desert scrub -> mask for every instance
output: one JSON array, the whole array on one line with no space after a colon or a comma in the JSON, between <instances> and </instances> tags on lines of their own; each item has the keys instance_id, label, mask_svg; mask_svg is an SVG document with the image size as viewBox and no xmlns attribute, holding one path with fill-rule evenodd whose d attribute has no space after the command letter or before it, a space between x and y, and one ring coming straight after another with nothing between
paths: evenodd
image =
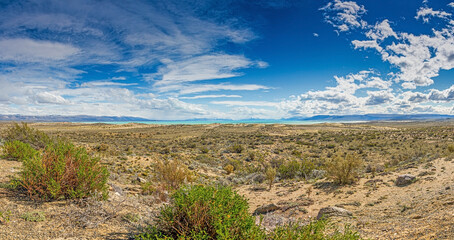
<instances>
[{"instance_id":1,"label":"desert scrub","mask_svg":"<svg viewBox=\"0 0 454 240\"><path fill-rule=\"evenodd\" d=\"M106 168L99 163L99 158L89 156L85 148L75 147L73 144L65 142L56 142L58 143L48 145L43 153L36 155L32 158L23 161L23 169L20 173L19 181L22 187L26 189L30 197L44 200L53 199L59 199L63 198L68 199L89 197L96 193L100 194L103 199L107 198L108 189L106 184L109 174Z\"/></svg>"},{"instance_id":2,"label":"desert scrub","mask_svg":"<svg viewBox=\"0 0 454 240\"><path fill-rule=\"evenodd\" d=\"M339 184L349 184L355 181L358 176L360 168L362 167L363 163L362 159L358 155L354 153L349 153L344 155L337 155L331 160L327 162L326 167L327 172L329 177Z\"/></svg>"},{"instance_id":3,"label":"desert scrub","mask_svg":"<svg viewBox=\"0 0 454 240\"><path fill-rule=\"evenodd\" d=\"M305 225L298 223L293 223L277 227L275 230L269 232L255 224L255 219L252 215L248 213L248 205L246 199L226 187L198 186L189 186L180 189L172 195L172 203L162 208L160 214L157 218L153 226L146 228L144 233L136 235L135 239L148 240L204 239L211 240L217 239L222 240L307 240L352 240L361 239L358 233L352 230L347 224L343 231L339 231L333 225L324 219L313 221Z\"/></svg>"},{"instance_id":4,"label":"desert scrub","mask_svg":"<svg viewBox=\"0 0 454 240\"><path fill-rule=\"evenodd\" d=\"M11 211L9 210L7 211L0 211L0 224L2 225L6 225L10 220L11 215Z\"/></svg>"},{"instance_id":5,"label":"desert scrub","mask_svg":"<svg viewBox=\"0 0 454 240\"><path fill-rule=\"evenodd\" d=\"M146 232L136 236L136 239L261 239L257 236L263 234L255 224L255 219L248 212L248 204L246 199L234 192L229 188L224 187L198 186L189 186L177 190L172 196L172 204L162 208L154 226L149 227Z\"/></svg>"},{"instance_id":6,"label":"desert scrub","mask_svg":"<svg viewBox=\"0 0 454 240\"><path fill-rule=\"evenodd\" d=\"M274 240L357 240L361 239L360 235L356 231L351 230L349 225L345 225L343 232L342 232L337 229L325 219L322 219L317 221L313 221L306 225L298 223L292 223L285 225L277 227L274 231L270 233L267 239Z\"/></svg>"},{"instance_id":7,"label":"desert scrub","mask_svg":"<svg viewBox=\"0 0 454 240\"><path fill-rule=\"evenodd\" d=\"M17 124L19 123L14 123L14 125L4 131L5 140L11 142L18 141L29 144L31 146L35 149L43 149L49 144L53 142L52 138L43 132L36 129L31 128L25 123Z\"/></svg>"},{"instance_id":8,"label":"desert scrub","mask_svg":"<svg viewBox=\"0 0 454 240\"><path fill-rule=\"evenodd\" d=\"M274 183L276 176L276 169L271 167L268 167L265 172L265 177L267 182L269 186L269 190L271 190L272 186L273 182Z\"/></svg>"},{"instance_id":9,"label":"desert scrub","mask_svg":"<svg viewBox=\"0 0 454 240\"><path fill-rule=\"evenodd\" d=\"M20 217L26 221L33 222L41 222L46 220L46 218L44 212L40 211L35 211L31 212L26 212Z\"/></svg>"},{"instance_id":10,"label":"desert scrub","mask_svg":"<svg viewBox=\"0 0 454 240\"><path fill-rule=\"evenodd\" d=\"M3 157L10 160L24 161L24 160L32 158L39 153L38 152L38 151L33 148L30 144L22 142L17 140L12 140L14 141L6 141L2 147L3 153Z\"/></svg>"},{"instance_id":11,"label":"desert scrub","mask_svg":"<svg viewBox=\"0 0 454 240\"><path fill-rule=\"evenodd\" d=\"M300 160L295 159L285 162L279 166L278 171L280 178L285 179L291 179L297 177L302 177L307 178L307 177L312 170L315 169L315 164L309 160L307 159L302 159Z\"/></svg>"},{"instance_id":12,"label":"desert scrub","mask_svg":"<svg viewBox=\"0 0 454 240\"><path fill-rule=\"evenodd\" d=\"M194 181L194 177L192 172L188 168L185 164L180 161L174 160L164 160L166 161L161 161L157 163L154 167L156 177L158 181L166 185L170 189L178 189L182 185L186 183Z\"/></svg>"}]
</instances>

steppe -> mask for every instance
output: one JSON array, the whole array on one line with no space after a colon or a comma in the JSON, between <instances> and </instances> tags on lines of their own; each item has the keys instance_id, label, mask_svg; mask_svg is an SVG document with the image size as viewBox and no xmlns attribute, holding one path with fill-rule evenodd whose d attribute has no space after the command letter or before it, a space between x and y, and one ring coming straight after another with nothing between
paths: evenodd
<instances>
[{"instance_id":1,"label":"steppe","mask_svg":"<svg viewBox=\"0 0 454 240\"><path fill-rule=\"evenodd\" d=\"M373 123L296 125L258 124L162 125L128 124L121 125L72 123L30 123L29 126L40 130L51 136L57 136L68 139L77 145L86 147L92 155L98 156L109 171L109 198L105 201L95 201L91 199L75 200L41 201L33 200L23 193L19 193L8 188L8 183L21 169L22 162L0 159L0 212L10 212L9 222L0 225L0 239L127 239L139 232L142 227L152 223L161 206L168 202L171 190L164 187L162 168L157 167L161 163L187 167L188 172L185 181L192 184L213 184L228 185L248 199L251 213L260 207L273 204L274 208L260 217L263 227L272 229L278 224L296 220L305 221L316 217L320 209L330 206L340 207L351 212L351 216L334 216L331 221L339 225L348 224L367 239L454 239L454 122L450 121L432 122L377 122ZM351 184L337 184L326 171L326 164L338 155L354 153L361 161L358 174ZM396 178L404 174L412 174L416 179L407 185L397 187ZM276 169L276 177L272 180L270 189L266 168ZM0 132L9 127L12 123L0 123Z\"/></svg>"}]
</instances>

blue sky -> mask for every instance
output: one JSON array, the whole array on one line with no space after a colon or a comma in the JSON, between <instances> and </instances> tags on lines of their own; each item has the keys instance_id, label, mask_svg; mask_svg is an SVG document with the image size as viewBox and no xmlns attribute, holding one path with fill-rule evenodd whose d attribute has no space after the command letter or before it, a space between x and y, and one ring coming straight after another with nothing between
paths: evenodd
<instances>
[{"instance_id":1,"label":"blue sky","mask_svg":"<svg viewBox=\"0 0 454 240\"><path fill-rule=\"evenodd\" d=\"M272 119L330 114L337 115L373 113L431 113L454 114L454 2L438 0L411 1L371 0L344 1L340 0L300 0L242 1L238 0L188 1L140 1L42 0L26 1L2 0L0 4L0 114L47 115L78 115L133 116L164 120L174 119L211 118L243 119L254 118Z\"/></svg>"}]
</instances>

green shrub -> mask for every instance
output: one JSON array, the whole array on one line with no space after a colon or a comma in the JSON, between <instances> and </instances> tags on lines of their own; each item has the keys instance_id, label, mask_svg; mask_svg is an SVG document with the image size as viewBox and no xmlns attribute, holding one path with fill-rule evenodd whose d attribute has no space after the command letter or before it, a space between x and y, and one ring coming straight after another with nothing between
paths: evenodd
<instances>
[{"instance_id":1,"label":"green shrub","mask_svg":"<svg viewBox=\"0 0 454 240\"><path fill-rule=\"evenodd\" d=\"M14 141L19 141L28 144L36 150L45 148L49 144L53 142L52 138L43 132L36 129L30 128L25 122L20 125L16 123L11 127L4 131L5 139L7 141L13 142Z\"/></svg>"},{"instance_id":2,"label":"green shrub","mask_svg":"<svg viewBox=\"0 0 454 240\"><path fill-rule=\"evenodd\" d=\"M230 153L242 153L244 151L244 147L240 144L235 144L233 145L228 149Z\"/></svg>"},{"instance_id":3,"label":"green shrub","mask_svg":"<svg viewBox=\"0 0 454 240\"><path fill-rule=\"evenodd\" d=\"M9 210L7 211L0 211L0 224L2 225L6 225L10 220L11 215L11 211Z\"/></svg>"},{"instance_id":4,"label":"green shrub","mask_svg":"<svg viewBox=\"0 0 454 240\"><path fill-rule=\"evenodd\" d=\"M268 167L265 172L265 177L267 182L268 182L269 188L271 191L272 185L273 184L276 177L276 169L271 167Z\"/></svg>"},{"instance_id":5,"label":"green shrub","mask_svg":"<svg viewBox=\"0 0 454 240\"><path fill-rule=\"evenodd\" d=\"M27 159L33 158L37 153L38 155L38 151L31 147L30 144L21 142L16 140L12 141L9 141L5 142L3 146L2 146L4 157L8 159L13 160L23 161Z\"/></svg>"},{"instance_id":6,"label":"green shrub","mask_svg":"<svg viewBox=\"0 0 454 240\"><path fill-rule=\"evenodd\" d=\"M135 239L148 240L204 239L209 240L241 240L341 240L354 240L361 239L358 233L350 229L347 224L342 232L324 219L311 222L306 225L295 223L285 225L277 227L274 231L267 232L266 230L255 224L255 219L252 215L248 213L248 205L246 200L241 196L226 187L217 187L193 186L180 189L172 195L172 204L162 208L160 213L153 225L147 228L145 232L135 236Z\"/></svg>"},{"instance_id":7,"label":"green shrub","mask_svg":"<svg viewBox=\"0 0 454 240\"><path fill-rule=\"evenodd\" d=\"M342 240L356 240L361 239L360 236L357 232L351 230L349 226L346 225L343 232L341 232L336 229L332 229L332 231L329 231L328 228L333 228L332 225L327 222L327 220L322 219L317 221L313 221L306 225L298 223L289 224L282 226L277 227L274 231L270 233L268 239L277 240ZM333 233L326 233L331 232Z\"/></svg>"},{"instance_id":8,"label":"green shrub","mask_svg":"<svg viewBox=\"0 0 454 240\"><path fill-rule=\"evenodd\" d=\"M44 212L40 211L35 211L31 212L27 212L20 217L26 221L33 222L41 222L46 220L46 218Z\"/></svg>"},{"instance_id":9,"label":"green shrub","mask_svg":"<svg viewBox=\"0 0 454 240\"><path fill-rule=\"evenodd\" d=\"M95 158L88 155L85 148L79 148L70 143L63 142L59 142L47 146L43 154L36 155L32 158L24 160L23 165L23 169L20 175L21 186L26 189L30 197L43 199L78 198L82 198L90 196L95 193L101 193L103 198L107 198L107 181L109 174L106 168L100 165L99 158Z\"/></svg>"},{"instance_id":10,"label":"green shrub","mask_svg":"<svg viewBox=\"0 0 454 240\"><path fill-rule=\"evenodd\" d=\"M248 204L245 198L232 191L230 188L222 187L217 188L213 187L197 186L193 186L180 189L172 195L172 204L163 208L153 227L148 228L147 232L136 236L136 239L259 239L258 235L263 234L255 224L255 220L248 212Z\"/></svg>"},{"instance_id":11,"label":"green shrub","mask_svg":"<svg viewBox=\"0 0 454 240\"><path fill-rule=\"evenodd\" d=\"M302 177L306 178L310 172L314 169L315 169L315 165L310 160L304 159L299 160L295 159L286 162L280 165L278 169L279 175L282 179L291 179L297 177Z\"/></svg>"},{"instance_id":12,"label":"green shrub","mask_svg":"<svg viewBox=\"0 0 454 240\"><path fill-rule=\"evenodd\" d=\"M357 154L347 154L344 156L340 155L336 155L332 160L327 163L326 168L329 177L339 184L349 184L355 181L359 173L359 171L363 164L363 162Z\"/></svg>"}]
</instances>

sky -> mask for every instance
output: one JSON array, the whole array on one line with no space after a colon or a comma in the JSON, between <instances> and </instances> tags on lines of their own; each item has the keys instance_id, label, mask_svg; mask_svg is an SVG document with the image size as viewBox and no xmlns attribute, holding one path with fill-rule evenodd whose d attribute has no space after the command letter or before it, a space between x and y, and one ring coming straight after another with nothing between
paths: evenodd
<instances>
[{"instance_id":1,"label":"sky","mask_svg":"<svg viewBox=\"0 0 454 240\"><path fill-rule=\"evenodd\" d=\"M454 1L434 0L358 0L354 1L334 0L274 0L266 1L230 0L117 0L29 0L0 0L0 114L51 115L131 116L157 120L210 119L273 119L307 117L318 115L341 115L378 113L401 114L454 114Z\"/></svg>"}]
</instances>

